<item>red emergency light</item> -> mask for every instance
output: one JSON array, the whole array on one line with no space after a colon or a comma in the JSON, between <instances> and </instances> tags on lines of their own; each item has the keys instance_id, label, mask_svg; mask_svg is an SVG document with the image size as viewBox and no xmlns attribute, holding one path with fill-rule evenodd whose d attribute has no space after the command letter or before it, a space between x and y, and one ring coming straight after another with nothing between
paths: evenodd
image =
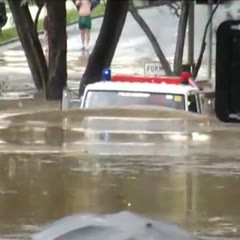
<instances>
[{"instance_id":1,"label":"red emergency light","mask_svg":"<svg viewBox=\"0 0 240 240\"><path fill-rule=\"evenodd\" d=\"M169 76L153 77L140 76L126 75L114 75L111 77L111 81L114 82L122 82L141 83L158 83L158 84L162 83L180 85L189 85L194 87L198 87L197 86L194 81L190 78L190 74L188 72L184 72L178 77Z\"/></svg>"}]
</instances>

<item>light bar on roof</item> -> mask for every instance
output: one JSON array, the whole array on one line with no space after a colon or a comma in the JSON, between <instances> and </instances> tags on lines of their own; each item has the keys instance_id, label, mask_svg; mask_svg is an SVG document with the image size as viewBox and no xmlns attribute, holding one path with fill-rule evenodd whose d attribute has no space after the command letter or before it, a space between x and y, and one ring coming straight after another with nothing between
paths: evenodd
<instances>
[{"instance_id":1,"label":"light bar on roof","mask_svg":"<svg viewBox=\"0 0 240 240\"><path fill-rule=\"evenodd\" d=\"M181 85L185 84L186 85L190 85L194 87L198 87L197 86L194 81L190 79L190 74L185 72L180 75L182 76L170 76L152 77L141 76L127 75L116 75L112 76L111 81L114 82L121 82L140 83L160 83L158 84L164 83L168 84Z\"/></svg>"}]
</instances>

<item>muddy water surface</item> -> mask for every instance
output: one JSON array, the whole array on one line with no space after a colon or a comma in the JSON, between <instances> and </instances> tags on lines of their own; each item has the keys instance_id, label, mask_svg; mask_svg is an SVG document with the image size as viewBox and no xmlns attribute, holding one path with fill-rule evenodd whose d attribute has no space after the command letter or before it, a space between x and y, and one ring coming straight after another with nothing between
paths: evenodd
<instances>
[{"instance_id":1,"label":"muddy water surface","mask_svg":"<svg viewBox=\"0 0 240 240\"><path fill-rule=\"evenodd\" d=\"M19 106L17 101L2 105L0 128L0 239L27 239L31 233L38 231L42 225L70 214L86 212L110 212L126 209L159 219L165 219L176 222L184 228L205 239L240 239L240 189L240 132L239 127L232 125L220 124L215 119L206 117L197 117L191 114L154 109L145 110L133 109L86 111L79 111L73 110L67 113L59 112L57 103L38 105L33 101L25 100Z\"/></svg>"}]
</instances>

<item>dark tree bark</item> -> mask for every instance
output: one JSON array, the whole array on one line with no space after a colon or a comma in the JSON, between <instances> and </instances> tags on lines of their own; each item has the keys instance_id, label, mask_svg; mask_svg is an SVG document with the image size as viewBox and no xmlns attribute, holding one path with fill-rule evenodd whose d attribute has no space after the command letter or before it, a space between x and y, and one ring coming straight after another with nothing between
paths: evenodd
<instances>
[{"instance_id":1,"label":"dark tree bark","mask_svg":"<svg viewBox=\"0 0 240 240\"><path fill-rule=\"evenodd\" d=\"M35 30L37 33L38 31L38 22L40 14L44 5L44 1L36 1L37 7L38 5L38 10L36 15L35 18L34 22Z\"/></svg>"},{"instance_id":2,"label":"dark tree bark","mask_svg":"<svg viewBox=\"0 0 240 240\"><path fill-rule=\"evenodd\" d=\"M100 32L93 50L89 58L88 64L82 78L80 83L79 94L82 95L87 84L96 82L101 80L102 71L105 67L109 67L112 61L119 39L120 38L125 21L129 5L129 0L108 0L106 4L106 8L104 17Z\"/></svg>"},{"instance_id":3,"label":"dark tree bark","mask_svg":"<svg viewBox=\"0 0 240 240\"><path fill-rule=\"evenodd\" d=\"M40 42L38 36L37 32L35 30L33 21L27 4L21 4L21 0L8 0L9 6L13 16L20 41L24 50L28 63L35 85L38 90L44 89L48 78L47 73L47 66Z\"/></svg>"},{"instance_id":4,"label":"dark tree bark","mask_svg":"<svg viewBox=\"0 0 240 240\"><path fill-rule=\"evenodd\" d=\"M47 0L48 24L48 34L49 56L48 64L49 72L49 78L46 91L46 95L47 99L52 100L58 100L62 98L63 89L66 85L67 79L67 60L66 62L67 54L67 45L66 22L66 11L65 0L61 0L55 1L51 0Z\"/></svg>"},{"instance_id":5,"label":"dark tree bark","mask_svg":"<svg viewBox=\"0 0 240 240\"><path fill-rule=\"evenodd\" d=\"M186 31L189 14L190 2L189 0L182 0L182 8L179 21L177 38L175 54L174 61L174 72L176 75L180 75L182 71L182 63L184 50Z\"/></svg>"},{"instance_id":6,"label":"dark tree bark","mask_svg":"<svg viewBox=\"0 0 240 240\"><path fill-rule=\"evenodd\" d=\"M166 75L172 75L173 73L171 69L171 67L162 50L158 42L157 38L156 38L148 25L141 16L138 12L138 11L134 5L133 0L130 0L130 7L129 9L132 15L135 20L139 25L149 40L158 58L162 65L164 71Z\"/></svg>"},{"instance_id":7,"label":"dark tree bark","mask_svg":"<svg viewBox=\"0 0 240 240\"><path fill-rule=\"evenodd\" d=\"M214 15L220 4L220 0L218 0L218 1L210 16L210 18L209 18L205 27L203 37L201 46L199 55L196 65L194 69L193 76L194 80L197 76L199 71L202 64L202 61L203 57L206 47L206 39L209 26L212 20Z\"/></svg>"}]
</instances>

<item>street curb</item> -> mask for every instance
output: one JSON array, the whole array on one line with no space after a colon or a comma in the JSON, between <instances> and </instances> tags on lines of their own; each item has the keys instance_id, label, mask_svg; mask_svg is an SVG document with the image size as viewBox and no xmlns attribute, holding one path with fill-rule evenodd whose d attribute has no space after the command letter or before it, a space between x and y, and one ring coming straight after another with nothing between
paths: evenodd
<instances>
[{"instance_id":1,"label":"street curb","mask_svg":"<svg viewBox=\"0 0 240 240\"><path fill-rule=\"evenodd\" d=\"M3 47L9 44L14 43L19 41L19 40L18 36L17 38L9 39L11 40L4 41L0 43L0 47ZM93 16L92 19L96 19L101 18L105 15L100 15L96 16ZM67 23L67 27L69 27L75 24L77 24L77 21L73 22L72 22L68 24ZM38 32L38 35L40 35L44 33L44 31L42 30Z\"/></svg>"}]
</instances>

